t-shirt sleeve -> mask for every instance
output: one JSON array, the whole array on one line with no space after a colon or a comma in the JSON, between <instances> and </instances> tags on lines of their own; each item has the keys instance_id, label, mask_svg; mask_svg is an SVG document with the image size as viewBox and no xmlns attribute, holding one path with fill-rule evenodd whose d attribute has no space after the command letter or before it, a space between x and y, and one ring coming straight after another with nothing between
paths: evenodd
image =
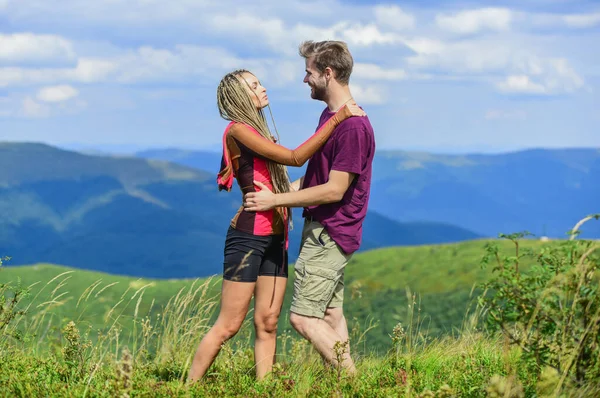
<instances>
[{"instance_id":1,"label":"t-shirt sleeve","mask_svg":"<svg viewBox=\"0 0 600 398\"><path fill-rule=\"evenodd\" d=\"M352 128L347 130L339 131L336 138L335 147L332 164L332 170L353 173L358 175L362 173L363 166L366 162L368 148L367 135L363 129L357 128Z\"/></svg>"}]
</instances>

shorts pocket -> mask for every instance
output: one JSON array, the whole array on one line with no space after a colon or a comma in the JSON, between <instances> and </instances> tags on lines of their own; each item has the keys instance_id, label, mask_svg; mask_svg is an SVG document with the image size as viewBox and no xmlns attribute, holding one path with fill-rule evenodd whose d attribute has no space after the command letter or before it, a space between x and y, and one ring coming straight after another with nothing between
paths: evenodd
<instances>
[{"instance_id":1,"label":"shorts pocket","mask_svg":"<svg viewBox=\"0 0 600 398\"><path fill-rule=\"evenodd\" d=\"M323 249L328 249L332 247L336 244L331 238L328 233L325 227L320 224L316 224L318 225L314 227L310 230L311 237L310 237L316 247Z\"/></svg>"},{"instance_id":2,"label":"shorts pocket","mask_svg":"<svg viewBox=\"0 0 600 398\"><path fill-rule=\"evenodd\" d=\"M340 274L337 270L320 267L305 267L305 273L302 285L302 296L311 301L318 302L329 301L340 278Z\"/></svg>"},{"instance_id":3,"label":"shorts pocket","mask_svg":"<svg viewBox=\"0 0 600 398\"><path fill-rule=\"evenodd\" d=\"M316 237L321 247L328 249L332 249L336 244L330 236L326 229L325 228L321 228Z\"/></svg>"}]
</instances>

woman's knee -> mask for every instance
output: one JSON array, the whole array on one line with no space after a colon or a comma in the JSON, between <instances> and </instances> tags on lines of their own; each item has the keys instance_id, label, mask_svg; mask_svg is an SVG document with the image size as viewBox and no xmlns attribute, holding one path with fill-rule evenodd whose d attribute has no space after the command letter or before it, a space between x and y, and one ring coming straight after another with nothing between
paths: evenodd
<instances>
[{"instance_id":1,"label":"woman's knee","mask_svg":"<svg viewBox=\"0 0 600 398\"><path fill-rule=\"evenodd\" d=\"M218 322L214 328L216 333L223 342L227 341L236 335L240 329L243 322L243 320L234 320L236 319L225 322Z\"/></svg>"},{"instance_id":2,"label":"woman's knee","mask_svg":"<svg viewBox=\"0 0 600 398\"><path fill-rule=\"evenodd\" d=\"M254 321L256 331L259 336L261 334L266 335L272 335L276 334L278 325L279 312L271 312L266 314L256 314Z\"/></svg>"}]
</instances>

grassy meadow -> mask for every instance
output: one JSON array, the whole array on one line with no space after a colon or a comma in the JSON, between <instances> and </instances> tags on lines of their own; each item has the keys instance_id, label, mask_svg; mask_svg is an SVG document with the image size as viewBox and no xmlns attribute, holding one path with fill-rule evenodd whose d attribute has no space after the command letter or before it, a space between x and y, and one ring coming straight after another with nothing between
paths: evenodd
<instances>
[{"instance_id":1,"label":"grassy meadow","mask_svg":"<svg viewBox=\"0 0 600 398\"><path fill-rule=\"evenodd\" d=\"M562 396L600 393L589 380L573 384L561 379L561 373L551 366L535 366L523 361L523 353L529 351L525 343L516 344L504 333L485 329L486 308L477 305L477 297L483 292L481 284L491 279L494 268L480 265L491 243L498 245L497 259L513 260L513 242L477 240L454 244L388 248L359 253L347 267L345 309L350 331L350 348L359 370L357 378L350 378L339 369L323 367L319 355L289 327L288 316L293 278L289 282L279 328L278 361L272 375L262 382L254 381L251 312L238 335L227 343L203 382L193 386L185 385L186 372L196 347L218 310L220 277L191 280L156 280L118 276L45 264L0 269L0 285L4 299L0 320L0 396L250 396L254 397L311 396L319 397L344 396L377 397L402 396L552 396L559 384ZM536 260L562 243L521 240L519 255L522 273L535 269ZM596 259L588 256L582 262ZM21 296L21 287L28 291Z\"/></svg>"},{"instance_id":2,"label":"grassy meadow","mask_svg":"<svg viewBox=\"0 0 600 398\"><path fill-rule=\"evenodd\" d=\"M349 322L361 329L378 324L370 331L367 345L371 350L386 351L392 346L389 335L396 324L406 319L410 292L416 294L417 309L430 336L448 334L461 326L476 284L484 281L490 272L480 266L486 240L478 240L454 244L385 248L355 255L346 269L346 311ZM102 329L118 315L117 325L136 317L159 314L171 298L198 285L206 286L205 296L211 301L218 300L221 278L217 276L205 279L165 280L126 277L47 264L5 268L0 275L3 281L19 282L24 287L31 287L31 295L23 299L22 304L30 307L27 315L20 320L20 325L30 331L44 325L45 332L54 331L68 320L72 320L82 327L90 327L95 330ZM293 269L287 287L280 330L291 330L287 318L293 287ZM541 242L532 240L525 243L531 248L542 247ZM501 242L506 254L510 253L510 242ZM129 332L129 325L125 322L124 327Z\"/></svg>"}]
</instances>

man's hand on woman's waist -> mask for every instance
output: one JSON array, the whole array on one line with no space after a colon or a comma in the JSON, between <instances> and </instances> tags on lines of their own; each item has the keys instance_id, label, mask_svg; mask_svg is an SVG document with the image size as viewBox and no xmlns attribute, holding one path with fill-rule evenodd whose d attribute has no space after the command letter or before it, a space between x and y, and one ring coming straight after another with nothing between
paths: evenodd
<instances>
[{"instance_id":1,"label":"man's hand on woman's waist","mask_svg":"<svg viewBox=\"0 0 600 398\"><path fill-rule=\"evenodd\" d=\"M341 201L345 193L350 186L356 174L340 171L332 170L327 183L292 192L278 194L274 194L270 189L263 184L257 181L254 182L259 191L255 192L250 192L244 195L244 207L246 211L265 211L277 207L305 207L331 203L335 203Z\"/></svg>"}]
</instances>

